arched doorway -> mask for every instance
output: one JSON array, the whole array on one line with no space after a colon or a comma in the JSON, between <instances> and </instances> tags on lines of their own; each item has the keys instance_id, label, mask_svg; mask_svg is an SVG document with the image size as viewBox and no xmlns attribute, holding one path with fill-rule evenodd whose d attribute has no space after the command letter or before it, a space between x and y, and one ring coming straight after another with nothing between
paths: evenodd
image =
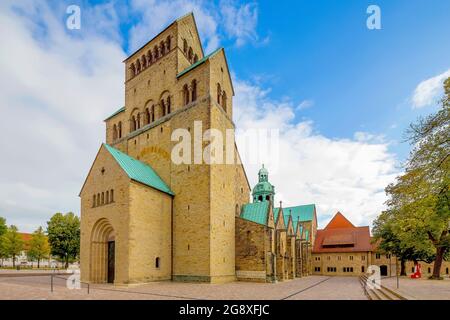
<instances>
[{"instance_id":1,"label":"arched doorway","mask_svg":"<svg viewBox=\"0 0 450 320\"><path fill-rule=\"evenodd\" d=\"M380 275L383 276L387 276L388 274L388 267L385 265L381 265L380 268Z\"/></svg>"},{"instance_id":2,"label":"arched doorway","mask_svg":"<svg viewBox=\"0 0 450 320\"><path fill-rule=\"evenodd\" d=\"M90 281L94 283L114 283L115 277L115 255L116 239L114 230L112 226L106 218L102 218L95 223L91 233L90 272Z\"/></svg>"}]
</instances>

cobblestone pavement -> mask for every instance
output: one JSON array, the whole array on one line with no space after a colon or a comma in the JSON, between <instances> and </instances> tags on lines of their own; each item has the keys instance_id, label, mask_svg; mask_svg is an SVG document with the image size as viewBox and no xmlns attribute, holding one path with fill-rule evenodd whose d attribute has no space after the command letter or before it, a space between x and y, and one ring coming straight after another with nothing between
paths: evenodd
<instances>
[{"instance_id":1,"label":"cobblestone pavement","mask_svg":"<svg viewBox=\"0 0 450 320\"><path fill-rule=\"evenodd\" d=\"M225 284L210 284L163 282L159 282L131 287L114 287L110 285L91 285L89 295L85 284L81 290L70 290L65 287L65 278L54 278L54 293L50 289L50 276L38 276L36 277L4 278L0 277L0 299L94 299L106 300L113 299L217 299L237 300L242 299L254 299L258 300L273 299L366 299L357 277L336 277L312 276L274 284L262 283L236 282Z\"/></svg>"},{"instance_id":2,"label":"cobblestone pavement","mask_svg":"<svg viewBox=\"0 0 450 320\"><path fill-rule=\"evenodd\" d=\"M450 300L450 281L449 277L444 280L413 279L402 277L399 280L399 289L397 289L397 281L395 277L390 278L382 278L382 285L395 290L404 295L407 299L428 300Z\"/></svg>"}]
</instances>

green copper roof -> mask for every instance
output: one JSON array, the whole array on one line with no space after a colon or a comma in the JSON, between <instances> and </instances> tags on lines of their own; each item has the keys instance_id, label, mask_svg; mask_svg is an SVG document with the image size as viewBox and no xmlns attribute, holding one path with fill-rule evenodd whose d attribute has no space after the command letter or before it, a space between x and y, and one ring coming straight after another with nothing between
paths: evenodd
<instances>
[{"instance_id":1,"label":"green copper roof","mask_svg":"<svg viewBox=\"0 0 450 320\"><path fill-rule=\"evenodd\" d=\"M289 212L293 213L292 214L292 217L294 221L312 221L314 218L315 206L314 204L310 204L308 205L304 205L291 207L287 207L283 208L284 216L289 216ZM279 208L274 208L274 214L278 215L278 212Z\"/></svg>"},{"instance_id":2,"label":"green copper roof","mask_svg":"<svg viewBox=\"0 0 450 320\"><path fill-rule=\"evenodd\" d=\"M204 57L195 63L191 65L182 71L177 75L177 78L180 77L185 74L191 70L195 68L206 61L211 57L221 50L223 49L221 48L219 48L217 49L208 55Z\"/></svg>"},{"instance_id":3,"label":"green copper roof","mask_svg":"<svg viewBox=\"0 0 450 320\"><path fill-rule=\"evenodd\" d=\"M170 189L152 168L148 165L131 157L124 153L112 147L107 144L104 144L105 147L131 179L137 181L146 185L154 188L170 195L175 195Z\"/></svg>"},{"instance_id":4,"label":"green copper roof","mask_svg":"<svg viewBox=\"0 0 450 320\"><path fill-rule=\"evenodd\" d=\"M105 121L106 121L120 113L124 111L125 111L125 106L121 108L115 112L114 113L104 120Z\"/></svg>"},{"instance_id":5,"label":"green copper roof","mask_svg":"<svg viewBox=\"0 0 450 320\"><path fill-rule=\"evenodd\" d=\"M298 221L293 221L293 228L295 234L297 231L297 229Z\"/></svg>"},{"instance_id":6,"label":"green copper roof","mask_svg":"<svg viewBox=\"0 0 450 320\"><path fill-rule=\"evenodd\" d=\"M274 219L275 225L278 219L279 212L279 208L274 208L273 211L274 217Z\"/></svg>"},{"instance_id":7,"label":"green copper roof","mask_svg":"<svg viewBox=\"0 0 450 320\"><path fill-rule=\"evenodd\" d=\"M260 224L266 225L268 216L269 208L269 202L267 201L261 201L263 202L258 202L246 204L242 207L242 211L240 217L247 220Z\"/></svg>"},{"instance_id":8,"label":"green copper roof","mask_svg":"<svg viewBox=\"0 0 450 320\"><path fill-rule=\"evenodd\" d=\"M253 189L253 194L261 194L272 193L274 189L272 185L269 182L265 181L263 182L261 182L257 183Z\"/></svg>"}]
</instances>

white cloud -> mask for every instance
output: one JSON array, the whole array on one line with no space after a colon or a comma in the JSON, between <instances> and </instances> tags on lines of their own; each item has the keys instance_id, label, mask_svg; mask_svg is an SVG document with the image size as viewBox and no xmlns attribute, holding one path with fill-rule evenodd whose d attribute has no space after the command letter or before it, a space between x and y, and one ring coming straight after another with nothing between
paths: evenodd
<instances>
[{"instance_id":1,"label":"white cloud","mask_svg":"<svg viewBox=\"0 0 450 320\"><path fill-rule=\"evenodd\" d=\"M443 91L443 83L446 78L450 77L450 69L443 73L423 81L417 86L414 92L412 99L413 107L414 109L419 108L425 107L437 102L440 96Z\"/></svg>"},{"instance_id":2,"label":"white cloud","mask_svg":"<svg viewBox=\"0 0 450 320\"><path fill-rule=\"evenodd\" d=\"M216 6L213 2L205 0L193 0L189 1L179 0L168 1L154 0L133 0L131 3L131 13L139 16L139 21L130 29L130 52L133 52L158 33L171 22L189 12L193 12L198 26L200 36L203 42L206 54L218 48L220 44L221 38L231 39L235 42L237 46L241 46L248 42L256 44L259 39L256 29L257 25L258 9L256 4L252 3L240 5L231 1L224 1L220 3L220 6ZM262 42L266 43L269 39L264 39ZM219 27L223 25L223 30Z\"/></svg>"},{"instance_id":3,"label":"white cloud","mask_svg":"<svg viewBox=\"0 0 450 320\"><path fill-rule=\"evenodd\" d=\"M137 14L142 16L130 30L130 47L135 48L147 41L173 20L190 11L194 11L202 40L206 41L206 53L219 46L220 34L237 42L238 34L219 32L216 21L220 20L218 7L207 1L200 0L184 1L132 1L130 9L118 3L108 2L93 6L81 5L81 30L66 30L64 18L68 2L55 2L51 4L45 1L25 0L20 2L9 0L0 3L2 49L0 53L0 109L2 113L0 125L4 139L0 140L0 148L2 152L2 165L0 169L0 216L6 216L9 223L17 224L23 230L30 231L47 220L54 212L72 210L79 214L79 200L77 195L99 145L104 138L104 126L102 120L124 104L123 75L123 59L127 56L122 47L123 39L119 29L122 20Z\"/></svg>"},{"instance_id":4,"label":"white cloud","mask_svg":"<svg viewBox=\"0 0 450 320\"><path fill-rule=\"evenodd\" d=\"M2 163L0 167L0 216L5 216L10 224L17 224L21 230L30 231L45 223L54 212L72 210L79 214L78 193L104 135L103 119L123 104L123 66L121 62L125 56L121 46L122 39L118 30L119 18L113 7L106 4L101 7L83 8L82 14L90 19L83 20L81 31L66 31L60 15L64 8L50 8L46 1L29 1L18 4L12 1L0 3L2 49L0 53L0 112ZM277 189L277 199L282 199L286 205L314 202L318 204L320 218L340 210L357 223L368 223L381 209L385 198L383 188L395 177L394 159L387 149L387 142L375 141L369 133L358 133L355 139L332 139L315 132L313 121L295 122L295 107L289 99L274 101L267 97L271 91L236 79L235 119L239 128L280 128L280 164L277 169L269 167L272 181ZM217 29L212 8L192 0L190 8L202 7L205 17L196 12L196 18L209 46L220 40ZM169 23L171 18L163 14L179 16L170 5L159 7L156 3L155 15L164 19L146 26L155 31L134 28L135 43L148 40L151 32L157 32L165 22ZM258 166L247 166L248 176L255 183ZM134 9L144 6L144 2L134 1ZM143 33L141 41L136 37ZM145 2L150 6L155 2Z\"/></svg>"},{"instance_id":5,"label":"white cloud","mask_svg":"<svg viewBox=\"0 0 450 320\"><path fill-rule=\"evenodd\" d=\"M249 41L256 44L259 39L256 29L258 20L258 14L257 3L248 3L240 6L236 6L235 1L228 0L221 2L220 9L223 17L223 21L226 32L236 38L236 45L241 46ZM267 38L262 41L267 43L268 39Z\"/></svg>"},{"instance_id":6,"label":"white cloud","mask_svg":"<svg viewBox=\"0 0 450 320\"><path fill-rule=\"evenodd\" d=\"M178 0L174 1L144 0L133 0L131 3L131 10L141 16L140 20L130 29L130 51L132 52L137 49L158 33L171 22L189 12L194 12L201 39L205 42L205 51L209 52L215 49L219 46L219 37L217 29L217 16L213 7L206 1L186 1Z\"/></svg>"},{"instance_id":7,"label":"white cloud","mask_svg":"<svg viewBox=\"0 0 450 320\"><path fill-rule=\"evenodd\" d=\"M0 10L2 49L0 56L0 108L2 115L0 122L3 137L0 141L2 153L2 164L0 168L0 216L5 216L10 224L17 224L21 230L31 231L39 225L43 225L54 212L72 210L79 214L79 200L77 196L83 181L104 135L103 119L113 111L123 105L123 67L121 62L125 55L118 42L107 39L112 35L102 36L89 32L88 23L83 25L84 30L67 31L60 16L56 16L46 2L2 2ZM94 7L92 11L84 9L81 13L94 19L99 11ZM36 35L36 30L43 31Z\"/></svg>"},{"instance_id":8,"label":"white cloud","mask_svg":"<svg viewBox=\"0 0 450 320\"><path fill-rule=\"evenodd\" d=\"M305 100L298 104L297 108L295 109L298 110L303 110L311 107L314 106L314 102L315 101L307 99L309 100Z\"/></svg>"},{"instance_id":9,"label":"white cloud","mask_svg":"<svg viewBox=\"0 0 450 320\"><path fill-rule=\"evenodd\" d=\"M282 200L284 206L314 203L318 206L319 221L323 227L331 216L339 210L357 225L369 225L384 207L385 196L384 189L398 175L395 156L388 151L388 145L381 136L357 131L353 139L335 139L327 137L315 131L313 122L309 121L294 122L294 104L270 100L267 94L268 90L264 90L254 85L234 79L236 95L234 101L236 126L241 129L262 128L280 128L280 134L278 163L268 164L270 182L276 187L276 201ZM240 151L252 186L257 182L257 172L261 165L248 165L250 161L245 152ZM268 158L261 160L267 164L273 159Z\"/></svg>"}]
</instances>

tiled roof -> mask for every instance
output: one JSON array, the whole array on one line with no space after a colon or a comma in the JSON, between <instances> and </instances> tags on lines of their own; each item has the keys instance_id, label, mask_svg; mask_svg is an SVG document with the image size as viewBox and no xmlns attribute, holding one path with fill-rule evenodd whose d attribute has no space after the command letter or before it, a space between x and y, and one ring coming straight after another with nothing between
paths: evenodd
<instances>
[{"instance_id":1,"label":"tiled roof","mask_svg":"<svg viewBox=\"0 0 450 320\"><path fill-rule=\"evenodd\" d=\"M356 227L341 214L338 212L323 230L317 230L313 251L314 253L341 252L363 252L372 251L372 247L370 235L370 231L368 226Z\"/></svg>"},{"instance_id":2,"label":"tiled roof","mask_svg":"<svg viewBox=\"0 0 450 320\"><path fill-rule=\"evenodd\" d=\"M355 227L352 223L339 212L337 212L333 218L330 221L325 228L326 229L345 228L351 228Z\"/></svg>"},{"instance_id":3,"label":"tiled roof","mask_svg":"<svg viewBox=\"0 0 450 320\"><path fill-rule=\"evenodd\" d=\"M257 202L245 204L242 208L242 210L240 216L241 218L260 224L266 225L269 211L269 202L267 201L263 201L261 202Z\"/></svg>"},{"instance_id":4,"label":"tiled roof","mask_svg":"<svg viewBox=\"0 0 450 320\"><path fill-rule=\"evenodd\" d=\"M175 195L168 186L150 166L140 161L135 159L120 151L112 147L107 144L104 144L105 147L129 177L133 180L154 188L170 195Z\"/></svg>"},{"instance_id":5,"label":"tiled roof","mask_svg":"<svg viewBox=\"0 0 450 320\"><path fill-rule=\"evenodd\" d=\"M106 121L120 113L124 111L125 111L125 106L124 106L118 110L104 120L105 121Z\"/></svg>"}]
</instances>

